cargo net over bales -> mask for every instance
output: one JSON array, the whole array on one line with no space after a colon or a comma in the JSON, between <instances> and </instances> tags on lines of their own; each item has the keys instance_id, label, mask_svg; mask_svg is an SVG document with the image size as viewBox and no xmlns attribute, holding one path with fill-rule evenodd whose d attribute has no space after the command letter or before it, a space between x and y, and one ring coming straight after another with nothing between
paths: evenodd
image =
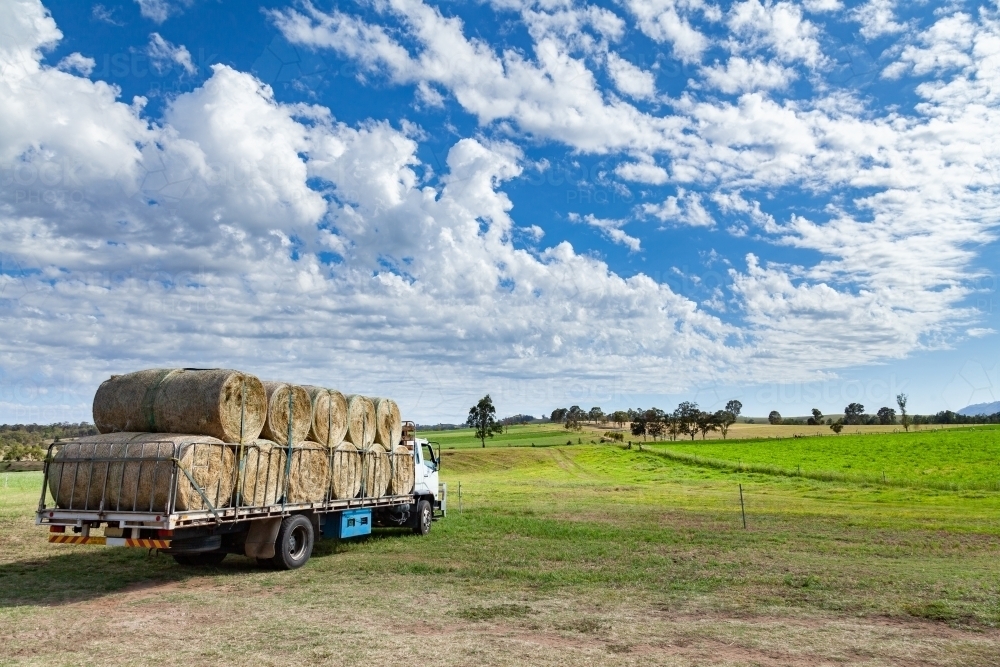
<instances>
[{"instance_id":1,"label":"cargo net over bales","mask_svg":"<svg viewBox=\"0 0 1000 667\"><path fill-rule=\"evenodd\" d=\"M412 443L383 445L375 441L402 437L401 426L394 428L399 412L393 401L352 396L359 409L349 434L348 401L336 390L267 382L237 371L152 370L110 379L95 395L95 420L103 434L50 445L40 510L73 510L105 515L117 513L169 514L179 512L225 520L319 506L351 506L352 501L405 496L413 491L414 469ZM116 431L114 425L153 428L163 424L184 424L193 434ZM188 389L181 403L191 414L176 410L164 397L165 384ZM307 435L324 437L323 443L303 439ZM262 432L284 442L259 438Z\"/></svg>"}]
</instances>

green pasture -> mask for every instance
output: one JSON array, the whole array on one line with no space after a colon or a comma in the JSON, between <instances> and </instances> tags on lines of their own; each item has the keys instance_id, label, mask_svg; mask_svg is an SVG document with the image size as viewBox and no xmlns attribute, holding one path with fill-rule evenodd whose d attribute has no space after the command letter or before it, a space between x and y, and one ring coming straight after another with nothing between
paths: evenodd
<instances>
[{"instance_id":1,"label":"green pasture","mask_svg":"<svg viewBox=\"0 0 1000 667\"><path fill-rule=\"evenodd\" d=\"M720 441L681 440L651 445L652 449L680 461L732 470L747 470L784 476L793 475L820 479L959 490L1000 490L1000 427L987 425L943 430L917 430L909 432L791 438Z\"/></svg>"},{"instance_id":2,"label":"green pasture","mask_svg":"<svg viewBox=\"0 0 1000 667\"><path fill-rule=\"evenodd\" d=\"M68 628L72 637L113 636L116 642L90 642L90 661L120 662L141 634L148 659L194 653L193 662L263 660L270 655L302 655L300 642L307 640L309 662L355 650L357 661L382 662L415 652L434 663L426 637L400 634L388 644L378 618L425 618L436 645L462 647L451 665L477 660L476 646L488 646L493 664L558 664L572 650L572 663L635 664L631 646L650 664L674 664L658 658L679 642L704 649L698 664L754 664L764 643L775 657L792 646L810 656L804 664L913 664L912 640L888 640L910 627L930 665L992 665L1000 645L1000 491L868 483L845 478L819 479L665 457L666 449L687 455L707 446L723 461L758 451L760 466L791 466L788 452L813 453L818 467L857 461L900 461L895 470L905 470L913 451L940 463L925 480L986 479L954 476L960 467L971 475L994 443L980 428L948 432L695 444L670 443L631 449L609 444L565 445L567 431L535 427L511 428L511 446L500 436L481 450L466 431L422 433L443 443L442 478L449 486L450 511L425 538L387 528L359 541L319 543L309 564L298 572L261 571L247 557L229 556L220 567L194 570L144 550L51 545L31 520L42 476L35 472L0 474L0 620L11 655L30 655L32 664L70 664L78 661L73 642L39 644L34 627ZM213 625L212 642L185 644L150 638L135 617L159 618L166 604L171 619L206 616L244 619L245 623ZM130 603L106 607L119 624L103 626L105 614L81 618L77 606L120 594ZM500 658L511 647L496 638L516 635L534 647L519 660ZM331 617L349 625L359 639L329 635ZM744 651L736 662L710 658L722 644ZM270 623L274 632L258 635L244 631L253 622Z\"/></svg>"},{"instance_id":3,"label":"green pasture","mask_svg":"<svg viewBox=\"0 0 1000 667\"><path fill-rule=\"evenodd\" d=\"M604 429L584 428L580 431L570 431L560 424L527 424L505 427L505 432L486 439L486 448L501 447L515 447L548 446L575 444L590 444L599 442ZM483 446L472 428L468 428L440 431L418 431L418 436L441 445L442 449L460 449Z\"/></svg>"}]
</instances>

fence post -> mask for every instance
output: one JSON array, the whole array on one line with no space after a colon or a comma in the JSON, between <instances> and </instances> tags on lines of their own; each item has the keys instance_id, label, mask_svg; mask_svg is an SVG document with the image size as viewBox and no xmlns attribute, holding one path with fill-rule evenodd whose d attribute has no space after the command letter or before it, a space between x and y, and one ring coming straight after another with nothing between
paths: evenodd
<instances>
[{"instance_id":1,"label":"fence post","mask_svg":"<svg viewBox=\"0 0 1000 667\"><path fill-rule=\"evenodd\" d=\"M742 520L744 529L746 530L747 526L746 522L745 509L743 497L742 484L739 484L740 499Z\"/></svg>"},{"instance_id":2,"label":"fence post","mask_svg":"<svg viewBox=\"0 0 1000 667\"><path fill-rule=\"evenodd\" d=\"M463 513L462 496L462 489L461 482L459 482L458 485L459 505L459 509L461 515Z\"/></svg>"}]
</instances>

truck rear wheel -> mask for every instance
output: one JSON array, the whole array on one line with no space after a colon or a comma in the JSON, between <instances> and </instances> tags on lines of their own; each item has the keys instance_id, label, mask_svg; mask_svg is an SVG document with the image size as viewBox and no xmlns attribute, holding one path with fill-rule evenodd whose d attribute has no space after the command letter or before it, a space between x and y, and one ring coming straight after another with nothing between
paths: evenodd
<instances>
[{"instance_id":1,"label":"truck rear wheel","mask_svg":"<svg viewBox=\"0 0 1000 667\"><path fill-rule=\"evenodd\" d=\"M430 531L433 517L430 503L426 500L420 500L417 505L417 509L414 517L413 532L420 535L427 535Z\"/></svg>"},{"instance_id":2,"label":"truck rear wheel","mask_svg":"<svg viewBox=\"0 0 1000 667\"><path fill-rule=\"evenodd\" d=\"M187 553L173 554L173 558L179 565L192 567L195 566L216 566L222 563L227 554L224 552L200 552L198 553Z\"/></svg>"},{"instance_id":3,"label":"truck rear wheel","mask_svg":"<svg viewBox=\"0 0 1000 667\"><path fill-rule=\"evenodd\" d=\"M292 515L283 519L280 527L275 545L275 555L271 560L272 565L277 569L286 570L296 569L304 565L311 555L314 542L314 532L312 523L307 516L300 515Z\"/></svg>"}]
</instances>

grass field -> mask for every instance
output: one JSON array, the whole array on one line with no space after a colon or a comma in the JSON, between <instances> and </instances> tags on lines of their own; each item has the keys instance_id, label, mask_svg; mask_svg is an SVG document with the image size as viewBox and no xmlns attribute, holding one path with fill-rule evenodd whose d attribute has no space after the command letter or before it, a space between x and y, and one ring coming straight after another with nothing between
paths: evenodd
<instances>
[{"instance_id":1,"label":"grass field","mask_svg":"<svg viewBox=\"0 0 1000 667\"><path fill-rule=\"evenodd\" d=\"M915 431L910 433L877 433L828 437L808 437L776 440L680 441L654 445L653 449L668 453L679 460L692 460L696 463L737 470L743 469L783 475L802 475L817 478L959 490L1000 490L1000 427L988 425L956 429Z\"/></svg>"},{"instance_id":2,"label":"grass field","mask_svg":"<svg viewBox=\"0 0 1000 667\"><path fill-rule=\"evenodd\" d=\"M32 518L40 473L0 473L0 626L3 637L2 664L157 663L194 665L224 662L275 665L413 663L439 665L854 665L995 665L1000 651L1000 493L883 485L732 470L673 460L655 451L583 444L546 447L544 428L524 447L473 447L452 431L454 448L445 443L442 474L451 491L451 513L424 538L386 530L358 543L321 543L306 569L287 573L256 570L248 559L230 556L221 567L203 570L180 569L167 557L134 550L48 545ZM951 436L977 450L978 431L955 431ZM762 453L780 444L806 447L806 439L754 443ZM866 436L816 439L823 445L863 441ZM742 527L738 484L743 487L748 529ZM933 439L922 445L932 454L946 445ZM923 477L948 481L950 472L941 469ZM889 437L881 451L904 439ZM462 482L462 513L455 495ZM840 457L860 457L849 448Z\"/></svg>"}]
</instances>

